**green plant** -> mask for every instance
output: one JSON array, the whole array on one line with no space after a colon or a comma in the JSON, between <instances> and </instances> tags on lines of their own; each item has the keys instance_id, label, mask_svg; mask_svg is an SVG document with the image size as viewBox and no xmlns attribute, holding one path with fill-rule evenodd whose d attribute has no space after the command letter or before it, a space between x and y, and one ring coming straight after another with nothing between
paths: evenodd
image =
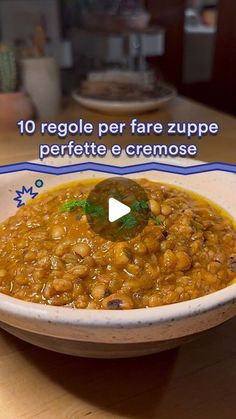
<instances>
[{"instance_id":1,"label":"green plant","mask_svg":"<svg viewBox=\"0 0 236 419\"><path fill-rule=\"evenodd\" d=\"M4 92L5 93L9 92L13 92L16 90L17 86L17 68L16 57L15 52L13 47L8 45L0 44L0 91Z\"/></svg>"}]
</instances>

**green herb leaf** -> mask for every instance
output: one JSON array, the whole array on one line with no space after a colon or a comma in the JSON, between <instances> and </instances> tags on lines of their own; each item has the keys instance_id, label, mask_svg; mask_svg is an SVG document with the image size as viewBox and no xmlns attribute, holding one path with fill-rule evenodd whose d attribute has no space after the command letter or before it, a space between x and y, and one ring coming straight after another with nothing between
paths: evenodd
<instances>
[{"instance_id":1,"label":"green herb leaf","mask_svg":"<svg viewBox=\"0 0 236 419\"><path fill-rule=\"evenodd\" d=\"M123 200L125 198L121 193L117 192L114 192L110 195L113 197L118 200Z\"/></svg>"},{"instance_id":2,"label":"green herb leaf","mask_svg":"<svg viewBox=\"0 0 236 419\"><path fill-rule=\"evenodd\" d=\"M87 201L85 208L85 213L86 215L99 216L97 217L105 216L106 212L101 206L94 204L90 203L92 202Z\"/></svg>"},{"instance_id":3,"label":"green herb leaf","mask_svg":"<svg viewBox=\"0 0 236 419\"><path fill-rule=\"evenodd\" d=\"M131 229L137 225L138 223L138 222L134 214L131 213L125 216L120 219L120 223L122 223L121 228L122 229Z\"/></svg>"},{"instance_id":4,"label":"green herb leaf","mask_svg":"<svg viewBox=\"0 0 236 419\"><path fill-rule=\"evenodd\" d=\"M131 206L132 211L137 212L142 212L149 209L149 206L147 202L143 200L144 201L138 201L134 202Z\"/></svg>"},{"instance_id":5,"label":"green herb leaf","mask_svg":"<svg viewBox=\"0 0 236 419\"><path fill-rule=\"evenodd\" d=\"M61 207L60 211L63 213L67 212L71 212L77 209L82 209L85 215L99 216L104 216L106 212L105 211L101 206L94 204L90 202L85 199L81 200L72 200L67 202Z\"/></svg>"},{"instance_id":6,"label":"green herb leaf","mask_svg":"<svg viewBox=\"0 0 236 419\"><path fill-rule=\"evenodd\" d=\"M156 224L158 225L162 225L163 223L162 219L158 216L154 216L152 217Z\"/></svg>"},{"instance_id":7,"label":"green herb leaf","mask_svg":"<svg viewBox=\"0 0 236 419\"><path fill-rule=\"evenodd\" d=\"M85 200L72 200L63 204L63 205L60 210L62 213L74 211L75 209L80 208L84 209L86 206L87 201Z\"/></svg>"}]
</instances>

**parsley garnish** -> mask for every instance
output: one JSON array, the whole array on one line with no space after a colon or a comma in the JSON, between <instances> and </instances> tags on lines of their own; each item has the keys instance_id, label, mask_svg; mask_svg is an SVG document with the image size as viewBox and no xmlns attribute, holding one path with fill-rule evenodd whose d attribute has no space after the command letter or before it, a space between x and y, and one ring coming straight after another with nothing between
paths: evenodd
<instances>
[{"instance_id":1,"label":"parsley garnish","mask_svg":"<svg viewBox=\"0 0 236 419\"><path fill-rule=\"evenodd\" d=\"M94 204L89 201L85 199L81 200L72 200L67 202L62 206L60 211L63 213L67 212L71 212L77 209L82 209L85 214L88 215L96 216L101 217L99 216L104 216L106 212L101 206Z\"/></svg>"},{"instance_id":2,"label":"parsley garnish","mask_svg":"<svg viewBox=\"0 0 236 419\"><path fill-rule=\"evenodd\" d=\"M158 225L162 225L163 223L162 219L158 216L154 216L152 217L156 224Z\"/></svg>"},{"instance_id":3,"label":"parsley garnish","mask_svg":"<svg viewBox=\"0 0 236 419\"><path fill-rule=\"evenodd\" d=\"M125 198L121 193L117 192L114 192L110 195L113 197L118 200L123 200Z\"/></svg>"},{"instance_id":4,"label":"parsley garnish","mask_svg":"<svg viewBox=\"0 0 236 419\"><path fill-rule=\"evenodd\" d=\"M74 211L75 209L80 208L85 209L87 201L85 200L72 200L63 204L63 205L60 210L62 213Z\"/></svg>"},{"instance_id":5,"label":"parsley garnish","mask_svg":"<svg viewBox=\"0 0 236 419\"><path fill-rule=\"evenodd\" d=\"M143 200L144 201L138 201L134 202L131 206L132 211L137 212L142 212L149 209L149 206L147 202Z\"/></svg>"},{"instance_id":6,"label":"parsley garnish","mask_svg":"<svg viewBox=\"0 0 236 419\"><path fill-rule=\"evenodd\" d=\"M134 214L131 213L127 215L120 219L120 223L122 223L121 229L132 229L134 227L138 224L138 222Z\"/></svg>"},{"instance_id":7,"label":"parsley garnish","mask_svg":"<svg viewBox=\"0 0 236 419\"><path fill-rule=\"evenodd\" d=\"M96 216L100 217L105 216L106 212L101 206L94 204L88 201L87 202L85 208L85 214L88 215Z\"/></svg>"}]
</instances>

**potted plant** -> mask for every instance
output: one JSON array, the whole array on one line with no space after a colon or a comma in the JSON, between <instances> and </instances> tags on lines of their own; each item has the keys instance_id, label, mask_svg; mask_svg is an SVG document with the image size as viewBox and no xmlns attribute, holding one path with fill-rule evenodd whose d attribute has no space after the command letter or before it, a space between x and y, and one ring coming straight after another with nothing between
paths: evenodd
<instances>
[{"instance_id":1,"label":"potted plant","mask_svg":"<svg viewBox=\"0 0 236 419\"><path fill-rule=\"evenodd\" d=\"M18 70L16 56L14 48L10 45L0 44L0 129L10 128L16 125L17 122L21 119L30 119L33 114L33 108L31 102L29 98L23 91L17 90L18 84Z\"/></svg>"}]
</instances>

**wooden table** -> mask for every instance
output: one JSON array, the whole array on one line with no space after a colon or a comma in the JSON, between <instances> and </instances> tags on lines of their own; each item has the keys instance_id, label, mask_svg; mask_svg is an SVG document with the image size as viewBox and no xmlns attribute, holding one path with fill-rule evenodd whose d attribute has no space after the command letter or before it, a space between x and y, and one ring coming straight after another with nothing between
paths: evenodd
<instances>
[{"instance_id":1,"label":"wooden table","mask_svg":"<svg viewBox=\"0 0 236 419\"><path fill-rule=\"evenodd\" d=\"M232 320L224 325L211 331L199 339L178 349L140 359L122 360L94 360L74 358L48 352L34 347L12 337L4 332L0 332L0 419L33 418L47 419L114 418L126 418L147 419L151 418L166 419L233 419L235 415L235 405L234 401L236 381L236 341L235 336L236 320ZM142 120L161 120L176 119L197 121L204 120L215 120L221 124L221 133L218 138L201 140L199 158L208 161L222 161L235 163L236 125L235 119L186 100L178 99L168 110L142 117ZM39 138L22 139L12 132L0 134L0 148L1 164L36 158ZM80 109L72 102L62 115L62 119L72 120L81 116L98 120L99 116ZM131 139L125 138L122 142L129 142ZM103 117L106 121L112 118Z\"/></svg>"}]
</instances>

